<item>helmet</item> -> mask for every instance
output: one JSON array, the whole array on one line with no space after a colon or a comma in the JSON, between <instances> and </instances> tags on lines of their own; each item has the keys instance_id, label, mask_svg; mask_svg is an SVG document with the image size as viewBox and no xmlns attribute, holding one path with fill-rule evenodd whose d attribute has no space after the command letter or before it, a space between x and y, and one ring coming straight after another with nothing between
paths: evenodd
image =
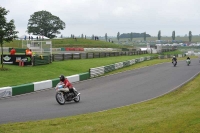
<instances>
[{"instance_id":1,"label":"helmet","mask_svg":"<svg viewBox=\"0 0 200 133\"><path fill-rule=\"evenodd\" d=\"M175 56L172 57L175 58Z\"/></svg>"},{"instance_id":2,"label":"helmet","mask_svg":"<svg viewBox=\"0 0 200 133\"><path fill-rule=\"evenodd\" d=\"M59 79L60 77L60 81L64 82L65 78L65 76L64 75L60 75Z\"/></svg>"}]
</instances>

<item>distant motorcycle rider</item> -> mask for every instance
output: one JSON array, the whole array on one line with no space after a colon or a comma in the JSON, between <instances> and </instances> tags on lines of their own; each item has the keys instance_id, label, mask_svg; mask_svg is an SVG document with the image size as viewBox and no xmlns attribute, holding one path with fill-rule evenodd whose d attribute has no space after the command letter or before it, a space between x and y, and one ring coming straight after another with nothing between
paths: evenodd
<instances>
[{"instance_id":1,"label":"distant motorcycle rider","mask_svg":"<svg viewBox=\"0 0 200 133\"><path fill-rule=\"evenodd\" d=\"M68 87L70 92L72 92L74 95L75 98L77 95L72 85L67 78L66 79L64 75L60 75L59 79L60 77L60 82L64 83L64 88Z\"/></svg>"},{"instance_id":2,"label":"distant motorcycle rider","mask_svg":"<svg viewBox=\"0 0 200 133\"><path fill-rule=\"evenodd\" d=\"M173 55L172 62L172 64L174 60L177 64L177 58L174 56Z\"/></svg>"},{"instance_id":3,"label":"distant motorcycle rider","mask_svg":"<svg viewBox=\"0 0 200 133\"><path fill-rule=\"evenodd\" d=\"M190 57L187 57L187 60L190 60Z\"/></svg>"}]
</instances>

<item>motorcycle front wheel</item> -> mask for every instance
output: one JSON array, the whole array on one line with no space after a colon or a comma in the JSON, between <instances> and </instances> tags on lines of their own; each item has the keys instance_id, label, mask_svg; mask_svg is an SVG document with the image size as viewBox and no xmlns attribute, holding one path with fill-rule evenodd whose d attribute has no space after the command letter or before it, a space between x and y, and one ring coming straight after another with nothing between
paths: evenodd
<instances>
[{"instance_id":1,"label":"motorcycle front wheel","mask_svg":"<svg viewBox=\"0 0 200 133\"><path fill-rule=\"evenodd\" d=\"M55 98L56 96L56 100L60 105L64 105L65 104L65 100L64 95L62 92L57 92Z\"/></svg>"},{"instance_id":2,"label":"motorcycle front wheel","mask_svg":"<svg viewBox=\"0 0 200 133\"><path fill-rule=\"evenodd\" d=\"M80 95L79 95L75 97L74 100L75 102L79 102L80 100Z\"/></svg>"}]
</instances>

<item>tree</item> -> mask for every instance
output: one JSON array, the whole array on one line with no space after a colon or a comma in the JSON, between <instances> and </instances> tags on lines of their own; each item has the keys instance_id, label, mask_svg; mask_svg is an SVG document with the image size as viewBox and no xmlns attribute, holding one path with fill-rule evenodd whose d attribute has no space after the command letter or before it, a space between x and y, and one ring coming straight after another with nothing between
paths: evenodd
<instances>
[{"instance_id":1,"label":"tree","mask_svg":"<svg viewBox=\"0 0 200 133\"><path fill-rule=\"evenodd\" d=\"M120 33L118 31L117 35L118 43L120 38Z\"/></svg>"},{"instance_id":2,"label":"tree","mask_svg":"<svg viewBox=\"0 0 200 133\"><path fill-rule=\"evenodd\" d=\"M42 35L46 36L50 38L52 38L56 37L56 34L60 34L59 30L63 30L65 27L65 23L61 20L60 19L60 18L51 14L50 12L46 11L37 11L39 12L35 12L32 16L31 14L29 21L28 19L28 25L27 30L28 28L28 33L33 33L35 35Z\"/></svg>"},{"instance_id":3,"label":"tree","mask_svg":"<svg viewBox=\"0 0 200 133\"><path fill-rule=\"evenodd\" d=\"M189 42L193 41L192 40L192 33L193 32L189 31Z\"/></svg>"},{"instance_id":4,"label":"tree","mask_svg":"<svg viewBox=\"0 0 200 133\"><path fill-rule=\"evenodd\" d=\"M146 41L146 32L144 32L144 41Z\"/></svg>"},{"instance_id":5,"label":"tree","mask_svg":"<svg viewBox=\"0 0 200 133\"><path fill-rule=\"evenodd\" d=\"M130 38L132 42L133 37L133 33L131 31Z\"/></svg>"},{"instance_id":6,"label":"tree","mask_svg":"<svg viewBox=\"0 0 200 133\"><path fill-rule=\"evenodd\" d=\"M81 38L83 39L84 37L83 36L85 35L81 34Z\"/></svg>"},{"instance_id":7,"label":"tree","mask_svg":"<svg viewBox=\"0 0 200 133\"><path fill-rule=\"evenodd\" d=\"M175 31L173 31L172 34L172 40L175 40Z\"/></svg>"},{"instance_id":8,"label":"tree","mask_svg":"<svg viewBox=\"0 0 200 133\"><path fill-rule=\"evenodd\" d=\"M106 43L107 41L107 34L106 32L105 37Z\"/></svg>"},{"instance_id":9,"label":"tree","mask_svg":"<svg viewBox=\"0 0 200 133\"><path fill-rule=\"evenodd\" d=\"M158 40L161 40L161 31L159 29L158 36Z\"/></svg>"},{"instance_id":10,"label":"tree","mask_svg":"<svg viewBox=\"0 0 200 133\"><path fill-rule=\"evenodd\" d=\"M10 20L10 22L6 22L6 17L5 17L8 13L9 11L4 8L0 7L0 42L2 55L3 57L3 42L9 42L13 41L14 38L17 38L17 35L15 35L19 32L17 31L15 31L15 29L14 20ZM3 58L1 58L2 68L3 70Z\"/></svg>"}]
</instances>

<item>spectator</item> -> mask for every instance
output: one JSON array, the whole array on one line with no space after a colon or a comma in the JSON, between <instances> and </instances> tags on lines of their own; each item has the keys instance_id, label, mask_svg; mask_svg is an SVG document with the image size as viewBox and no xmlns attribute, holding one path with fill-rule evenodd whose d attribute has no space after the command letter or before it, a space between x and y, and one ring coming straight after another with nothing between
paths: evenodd
<instances>
[{"instance_id":1,"label":"spectator","mask_svg":"<svg viewBox=\"0 0 200 133\"><path fill-rule=\"evenodd\" d=\"M14 48L11 48L10 53L10 55L15 55L16 51Z\"/></svg>"},{"instance_id":2,"label":"spectator","mask_svg":"<svg viewBox=\"0 0 200 133\"><path fill-rule=\"evenodd\" d=\"M28 55L29 49L28 47L25 52L25 55Z\"/></svg>"},{"instance_id":3,"label":"spectator","mask_svg":"<svg viewBox=\"0 0 200 133\"><path fill-rule=\"evenodd\" d=\"M26 55L31 55L32 57L32 50L30 48L26 53Z\"/></svg>"}]
</instances>

